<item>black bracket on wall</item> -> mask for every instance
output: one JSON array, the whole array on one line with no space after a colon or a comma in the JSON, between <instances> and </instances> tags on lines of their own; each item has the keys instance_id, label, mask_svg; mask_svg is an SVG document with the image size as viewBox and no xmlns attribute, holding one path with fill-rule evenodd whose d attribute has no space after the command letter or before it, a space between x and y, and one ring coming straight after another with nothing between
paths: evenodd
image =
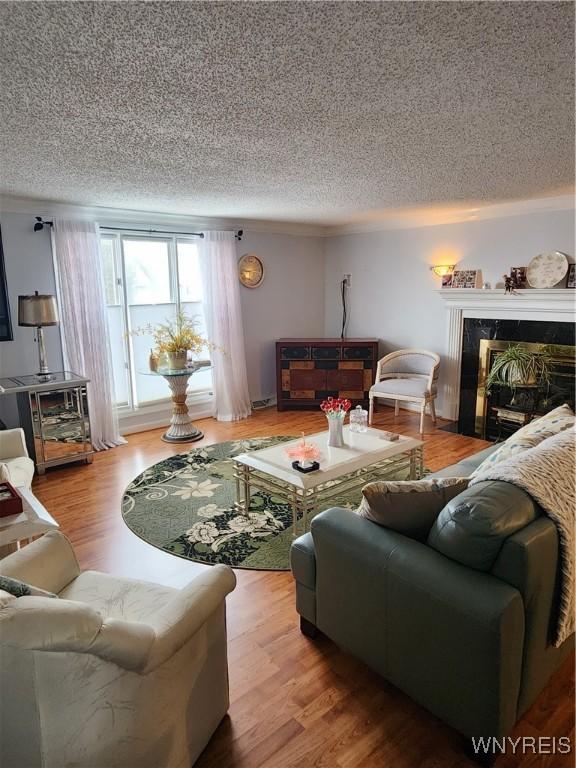
<instances>
[{"instance_id":1,"label":"black bracket on wall","mask_svg":"<svg viewBox=\"0 0 576 768\"><path fill-rule=\"evenodd\" d=\"M33 228L35 232L42 231L45 226L50 227L54 226L52 221L44 221L41 216L36 216L35 219L36 220Z\"/></svg>"}]
</instances>

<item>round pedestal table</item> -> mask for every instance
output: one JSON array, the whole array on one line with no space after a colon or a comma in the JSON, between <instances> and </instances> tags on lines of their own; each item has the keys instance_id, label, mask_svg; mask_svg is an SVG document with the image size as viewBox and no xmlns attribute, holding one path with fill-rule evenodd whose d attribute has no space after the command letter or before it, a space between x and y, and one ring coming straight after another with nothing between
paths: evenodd
<instances>
[{"instance_id":1,"label":"round pedestal table","mask_svg":"<svg viewBox=\"0 0 576 768\"><path fill-rule=\"evenodd\" d=\"M186 401L187 397L188 382L193 373L201 369L209 368L209 363L203 363L180 370L160 368L155 371L146 371L146 374L161 376L166 380L171 391L172 407L172 414L169 429L163 434L161 439L166 442L175 443L195 442L203 438L203 432L196 427L190 418L188 406Z\"/></svg>"}]
</instances>

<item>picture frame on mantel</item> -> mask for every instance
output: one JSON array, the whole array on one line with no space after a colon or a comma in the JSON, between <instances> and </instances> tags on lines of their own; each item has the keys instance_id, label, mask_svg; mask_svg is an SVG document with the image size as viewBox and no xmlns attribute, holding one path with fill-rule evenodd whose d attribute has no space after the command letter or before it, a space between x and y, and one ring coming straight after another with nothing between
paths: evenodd
<instances>
[{"instance_id":1,"label":"picture frame on mantel","mask_svg":"<svg viewBox=\"0 0 576 768\"><path fill-rule=\"evenodd\" d=\"M13 336L8 294L6 276L3 247L2 242L2 234L0 228L0 341L13 341Z\"/></svg>"},{"instance_id":2,"label":"picture frame on mantel","mask_svg":"<svg viewBox=\"0 0 576 768\"><path fill-rule=\"evenodd\" d=\"M572 289L576 289L576 263L571 263L568 268L567 279L566 287Z\"/></svg>"},{"instance_id":3,"label":"picture frame on mantel","mask_svg":"<svg viewBox=\"0 0 576 768\"><path fill-rule=\"evenodd\" d=\"M527 280L527 266L521 267L510 267L510 276L512 280L513 288L520 289L524 289L530 287Z\"/></svg>"},{"instance_id":4,"label":"picture frame on mantel","mask_svg":"<svg viewBox=\"0 0 576 768\"><path fill-rule=\"evenodd\" d=\"M452 289L476 289L482 287L482 275L481 270L475 269L470 269L468 270L455 270L452 275L452 279L449 287Z\"/></svg>"}]
</instances>

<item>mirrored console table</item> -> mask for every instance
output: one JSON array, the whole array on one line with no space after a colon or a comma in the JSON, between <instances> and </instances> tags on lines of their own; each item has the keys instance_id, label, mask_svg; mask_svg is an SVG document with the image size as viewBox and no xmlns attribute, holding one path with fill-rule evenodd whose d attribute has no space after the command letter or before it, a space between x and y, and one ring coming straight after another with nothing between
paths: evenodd
<instances>
[{"instance_id":1,"label":"mirrored console table","mask_svg":"<svg viewBox=\"0 0 576 768\"><path fill-rule=\"evenodd\" d=\"M93 453L90 437L90 426L86 387L89 380L72 372L64 371L49 374L45 376L29 375L0 379L0 395L16 394L20 423L25 433L28 452L36 465L37 472L42 475L48 467L80 461L87 463L91 463Z\"/></svg>"}]
</instances>

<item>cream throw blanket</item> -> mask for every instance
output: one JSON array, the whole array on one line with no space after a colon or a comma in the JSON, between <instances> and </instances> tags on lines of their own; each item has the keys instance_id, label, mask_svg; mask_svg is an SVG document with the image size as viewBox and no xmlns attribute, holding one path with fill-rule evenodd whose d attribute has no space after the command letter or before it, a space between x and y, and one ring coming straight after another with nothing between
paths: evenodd
<instances>
[{"instance_id":1,"label":"cream throw blanket","mask_svg":"<svg viewBox=\"0 0 576 768\"><path fill-rule=\"evenodd\" d=\"M575 561L576 459L576 428L570 428L548 438L536 446L502 461L473 479L470 485L489 480L509 482L525 490L540 506L557 527L560 539L561 575L559 615L554 638L554 646L559 647L575 630Z\"/></svg>"}]
</instances>

